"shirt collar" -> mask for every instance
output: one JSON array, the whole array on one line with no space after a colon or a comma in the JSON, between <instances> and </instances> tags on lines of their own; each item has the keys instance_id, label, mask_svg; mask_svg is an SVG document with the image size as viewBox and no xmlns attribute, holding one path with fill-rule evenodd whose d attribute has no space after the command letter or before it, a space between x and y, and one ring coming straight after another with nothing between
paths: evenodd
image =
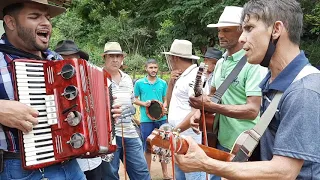
<instances>
[{"instance_id":1,"label":"shirt collar","mask_svg":"<svg viewBox=\"0 0 320 180\"><path fill-rule=\"evenodd\" d=\"M309 62L305 55L303 51L301 51L298 56L295 57L292 62L290 62L288 66L283 70L280 73L269 85L269 86L266 90L266 88L268 85L269 80L271 77L271 72L269 71L265 78L264 78L260 84L260 87L264 92L269 90L270 89L279 91L284 92L290 85L294 80L299 73Z\"/></svg>"},{"instance_id":2,"label":"shirt collar","mask_svg":"<svg viewBox=\"0 0 320 180\"><path fill-rule=\"evenodd\" d=\"M144 83L149 84L151 84L150 82L149 81L147 77L148 77L147 74L144 78ZM156 84L157 82L158 84L159 79L160 78L156 77L156 81L153 83L152 84Z\"/></svg>"},{"instance_id":3,"label":"shirt collar","mask_svg":"<svg viewBox=\"0 0 320 180\"><path fill-rule=\"evenodd\" d=\"M226 60L239 61L240 61L240 60L245 54L245 50L242 49L240 50L239 51L235 53L230 56L227 56L228 51L227 53L226 51L223 55L223 58Z\"/></svg>"},{"instance_id":4,"label":"shirt collar","mask_svg":"<svg viewBox=\"0 0 320 180\"><path fill-rule=\"evenodd\" d=\"M193 69L197 67L197 64L194 64L190 66L183 72L181 76L187 76Z\"/></svg>"}]
</instances>

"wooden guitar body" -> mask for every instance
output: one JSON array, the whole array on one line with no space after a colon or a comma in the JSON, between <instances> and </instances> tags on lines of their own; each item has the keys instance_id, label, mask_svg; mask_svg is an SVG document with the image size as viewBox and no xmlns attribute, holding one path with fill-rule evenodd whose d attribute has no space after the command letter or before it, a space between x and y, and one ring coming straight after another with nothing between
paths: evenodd
<instances>
[{"instance_id":1,"label":"wooden guitar body","mask_svg":"<svg viewBox=\"0 0 320 180\"><path fill-rule=\"evenodd\" d=\"M251 132L254 130L250 129L241 133L236 140L231 151L231 155L232 154L235 156L233 160L231 161L238 162L252 161L256 161L260 160L260 147L256 148L258 144L252 143L250 144L254 144L250 147L250 150L246 149L243 144L247 141L252 141L253 139L251 138L253 133Z\"/></svg>"},{"instance_id":2,"label":"wooden guitar body","mask_svg":"<svg viewBox=\"0 0 320 180\"><path fill-rule=\"evenodd\" d=\"M214 128L215 114L210 113L206 112L204 113L205 117L206 129L208 142L208 146L214 148L216 148L217 140L217 132L212 131L214 130ZM204 132L203 123L203 114L201 114L200 122L199 123L199 127L200 131ZM205 142L205 137L203 133L202 138L202 142Z\"/></svg>"},{"instance_id":3,"label":"wooden guitar body","mask_svg":"<svg viewBox=\"0 0 320 180\"><path fill-rule=\"evenodd\" d=\"M206 112L205 112L204 116L205 115L204 119L205 119L207 133L213 133L214 126L215 114L210 113ZM202 123L203 117L202 118L203 114L201 114L201 116L199 126L200 131L201 131L205 130L203 128L203 121Z\"/></svg>"}]
</instances>

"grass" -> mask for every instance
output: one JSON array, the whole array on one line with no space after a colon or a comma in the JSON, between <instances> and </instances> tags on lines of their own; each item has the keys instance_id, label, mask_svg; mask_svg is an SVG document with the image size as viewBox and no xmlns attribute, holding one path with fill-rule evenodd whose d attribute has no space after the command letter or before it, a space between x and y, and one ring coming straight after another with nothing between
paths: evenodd
<instances>
[{"instance_id":1,"label":"grass","mask_svg":"<svg viewBox=\"0 0 320 180\"><path fill-rule=\"evenodd\" d=\"M170 77L170 73L162 73L164 74L158 73L158 77L166 81L167 82L168 82ZM131 77L133 79L138 79L143 78L147 75L145 74L135 74L135 77L133 77L133 73L128 73Z\"/></svg>"}]
</instances>

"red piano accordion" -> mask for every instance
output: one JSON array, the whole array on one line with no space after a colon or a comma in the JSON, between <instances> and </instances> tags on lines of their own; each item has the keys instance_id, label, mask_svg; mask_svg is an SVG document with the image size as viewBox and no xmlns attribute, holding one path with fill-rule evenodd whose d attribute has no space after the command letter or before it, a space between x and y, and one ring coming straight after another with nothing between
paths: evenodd
<instances>
[{"instance_id":1,"label":"red piano accordion","mask_svg":"<svg viewBox=\"0 0 320 180\"><path fill-rule=\"evenodd\" d=\"M116 145L112 145L114 122L110 113L112 100L110 81L110 75L101 68L97 67L82 59L51 61L17 59L12 62L12 72L14 84L15 96L16 100L28 105L40 112L37 118L39 124L34 126L32 131L28 133L19 132L20 148L23 168L31 170L41 168L79 156L93 157L99 155L113 153L116 149Z\"/></svg>"}]
</instances>

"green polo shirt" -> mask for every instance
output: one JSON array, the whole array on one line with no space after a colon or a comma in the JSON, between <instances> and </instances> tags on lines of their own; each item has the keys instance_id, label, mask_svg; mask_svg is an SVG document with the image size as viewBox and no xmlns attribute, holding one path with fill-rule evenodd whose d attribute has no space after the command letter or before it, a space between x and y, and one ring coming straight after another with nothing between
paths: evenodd
<instances>
[{"instance_id":1,"label":"green polo shirt","mask_svg":"<svg viewBox=\"0 0 320 180\"><path fill-rule=\"evenodd\" d=\"M147 77L146 77L139 79L135 84L134 89L134 93L135 97L139 97L141 101L145 102L149 100L157 100L163 103L164 103L162 98L166 96L167 87L167 83L163 80L159 78L157 78L155 82L152 84L148 81ZM140 117L141 117L140 121L143 122L155 122L149 118L146 113L146 109L144 106L140 106ZM164 116L163 117L158 120L166 120L167 118L168 117Z\"/></svg>"},{"instance_id":2,"label":"green polo shirt","mask_svg":"<svg viewBox=\"0 0 320 180\"><path fill-rule=\"evenodd\" d=\"M232 83L226 91L222 97L222 104L234 105L238 105L245 104L248 96L261 96L261 90L258 86L267 73L267 69L259 65L255 65L246 63L236 79ZM222 115L219 115L219 127L218 138L219 142L222 146L231 150L233 145L237 138L242 132L251 128L256 124L259 119L259 114L255 120L240 120ZM214 72L214 80L212 80L212 86L218 88L232 71L236 65L245 54L245 50L241 50L231 56L226 57L226 52L223 56L217 63Z\"/></svg>"}]
</instances>

